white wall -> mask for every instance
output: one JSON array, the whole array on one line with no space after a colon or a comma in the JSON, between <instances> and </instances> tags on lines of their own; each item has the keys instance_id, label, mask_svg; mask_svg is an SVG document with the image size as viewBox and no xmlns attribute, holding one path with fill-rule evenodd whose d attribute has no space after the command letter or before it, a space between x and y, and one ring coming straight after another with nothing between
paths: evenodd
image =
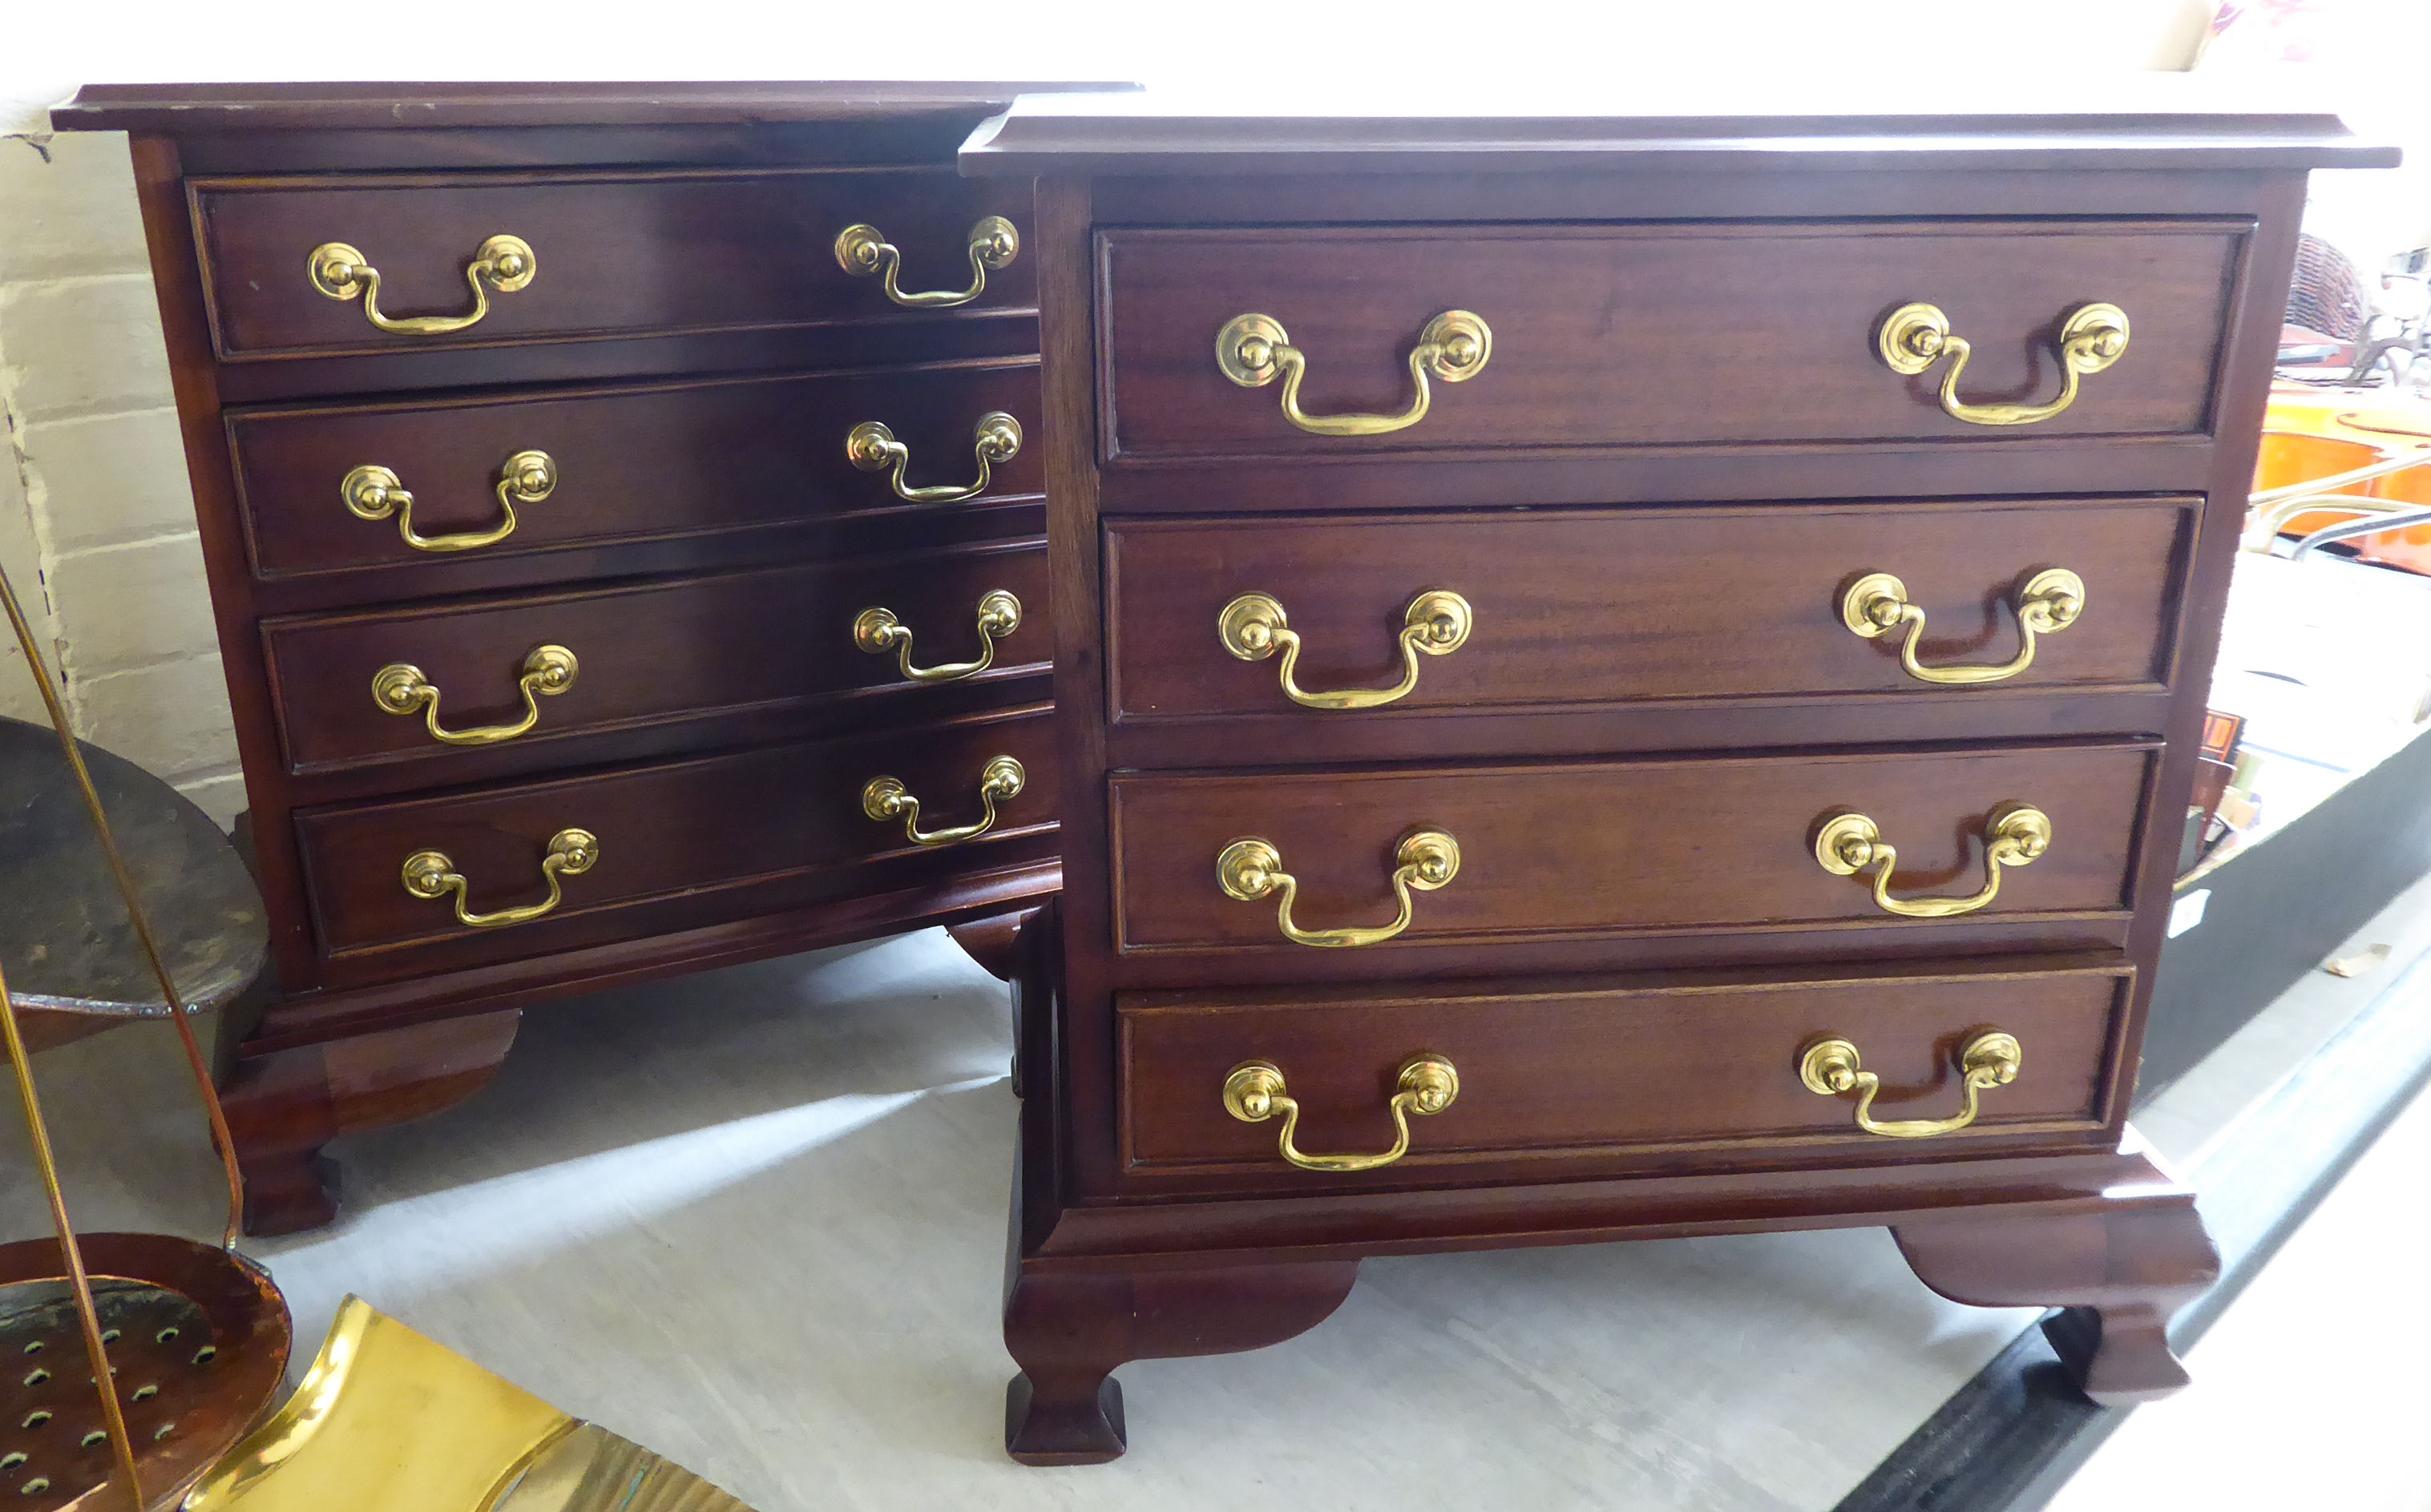
<instances>
[{"instance_id":1,"label":"white wall","mask_svg":"<svg viewBox=\"0 0 2431 1512\"><path fill-rule=\"evenodd\" d=\"M24 605L54 644L80 734L167 777L225 822L243 802L150 274L123 136L0 137L0 411L5 411L8 450L0 473L0 557ZM41 720L39 698L11 640L0 676L0 711Z\"/></svg>"},{"instance_id":2,"label":"white wall","mask_svg":"<svg viewBox=\"0 0 2431 1512\"><path fill-rule=\"evenodd\" d=\"M1288 100L1350 87L1458 104L1504 89L1731 94L1752 71L1821 83L1848 104L1965 108L1986 76L2003 74L2073 91L2104 72L2186 67L2212 10L2208 0L1744 0L1354 4L1074 0L938 0L902 12L833 2L688 7L548 0L465 10L348 9L252 1L136 3L20 7L0 28L0 398L11 451L0 472L0 559L59 647L83 733L172 779L225 821L243 802L123 137L46 135L44 110L82 83L401 78L1120 78ZM0 712L36 712L13 653L0 675Z\"/></svg>"}]
</instances>

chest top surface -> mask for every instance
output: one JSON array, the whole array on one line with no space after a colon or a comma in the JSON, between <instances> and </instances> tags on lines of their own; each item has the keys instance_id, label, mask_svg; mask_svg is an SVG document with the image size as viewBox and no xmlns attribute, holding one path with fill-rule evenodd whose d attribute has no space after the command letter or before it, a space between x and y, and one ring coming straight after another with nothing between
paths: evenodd
<instances>
[{"instance_id":1,"label":"chest top surface","mask_svg":"<svg viewBox=\"0 0 2431 1512\"><path fill-rule=\"evenodd\" d=\"M1852 88L1639 89L1589 98L1474 95L1449 108L1412 112L1409 100L1339 95L1265 111L1221 98L1158 91L1025 97L974 133L962 151L963 172L973 174L1243 174L1718 167L1884 168L1892 166L2000 168L2364 168L2394 165L2397 152L2355 136L2332 111L2278 104L2207 81L2171 75L2117 75L2087 80L2071 92L2038 80L1976 90L1973 110L1886 106ZM1762 102L1753 109L1731 109L1734 98Z\"/></svg>"}]
</instances>

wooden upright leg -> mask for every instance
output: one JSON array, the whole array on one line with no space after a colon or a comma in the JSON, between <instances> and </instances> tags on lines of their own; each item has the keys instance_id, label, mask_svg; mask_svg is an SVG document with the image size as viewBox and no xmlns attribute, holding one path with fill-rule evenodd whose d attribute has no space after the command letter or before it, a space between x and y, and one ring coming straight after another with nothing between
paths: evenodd
<instances>
[{"instance_id":1,"label":"wooden upright leg","mask_svg":"<svg viewBox=\"0 0 2431 1512\"><path fill-rule=\"evenodd\" d=\"M2175 1312L2217 1279L2220 1259L2185 1188L2171 1188L2116 1196L2093 1213L1941 1218L1892 1231L1910 1265L1929 1288L1956 1302L1985 1306L2044 1305L2070 1309L2047 1324L2046 1334L2089 1399L2104 1405L2123 1405L2165 1396L2187 1384L2188 1373L2170 1347L2165 1328Z\"/></svg>"},{"instance_id":2,"label":"wooden upright leg","mask_svg":"<svg viewBox=\"0 0 2431 1512\"><path fill-rule=\"evenodd\" d=\"M341 1134L406 1122L443 1110L478 1090L493 1076L514 1039L521 1011L503 1010L239 1058L219 1088L245 1184L244 1232L257 1236L285 1234L325 1225L336 1217L335 1167L321 1152L322 1145Z\"/></svg>"},{"instance_id":3,"label":"wooden upright leg","mask_svg":"<svg viewBox=\"0 0 2431 1512\"><path fill-rule=\"evenodd\" d=\"M1357 1260L1209 1270L1077 1272L1026 1271L1016 1259L1004 1307L1006 1346L1023 1371L1007 1387L1006 1445L1012 1458L1031 1466L1104 1463L1125 1453L1126 1434L1121 1389L1111 1371L1129 1360L1242 1352L1280 1342L1316 1325L1335 1310L1352 1288Z\"/></svg>"},{"instance_id":4,"label":"wooden upright leg","mask_svg":"<svg viewBox=\"0 0 2431 1512\"><path fill-rule=\"evenodd\" d=\"M1025 921L1037 910L1028 909L947 926L948 934L979 966L1000 980L1011 979L1015 964L1014 943Z\"/></svg>"}]
</instances>

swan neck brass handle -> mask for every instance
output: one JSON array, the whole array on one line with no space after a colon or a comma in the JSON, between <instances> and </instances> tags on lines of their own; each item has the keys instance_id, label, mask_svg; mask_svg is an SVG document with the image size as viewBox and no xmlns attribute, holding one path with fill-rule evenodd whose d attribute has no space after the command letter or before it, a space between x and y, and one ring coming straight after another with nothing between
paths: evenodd
<instances>
[{"instance_id":1,"label":"swan neck brass handle","mask_svg":"<svg viewBox=\"0 0 2431 1512\"><path fill-rule=\"evenodd\" d=\"M407 857L401 873L405 889L417 899L435 900L453 892L455 916L460 923L478 928L500 927L532 921L552 912L562 899L561 876L578 875L591 870L598 856L598 842L591 832L571 827L559 831L548 842L541 867L549 893L541 903L478 914L468 909L468 882L444 853L428 849Z\"/></svg>"},{"instance_id":2,"label":"swan neck brass handle","mask_svg":"<svg viewBox=\"0 0 2431 1512\"><path fill-rule=\"evenodd\" d=\"M1843 813L1829 819L1819 827L1814 848L1819 864L1835 875L1852 875L1873 869L1873 900L1883 911L1903 917L1938 919L1974 912L1991 905L1999 891L2003 868L2027 866L2045 853L2052 840L2052 823L2042 810L2024 805L2010 805L1995 810L1984 826L1987 881L1979 892L1965 898L1894 899L1888 892L1898 857L1894 846L1883 839L1876 822L1860 813Z\"/></svg>"},{"instance_id":3,"label":"swan neck brass handle","mask_svg":"<svg viewBox=\"0 0 2431 1512\"><path fill-rule=\"evenodd\" d=\"M1928 667L1920 662L1917 650L1925 633L1926 612L1909 600L1903 580L1887 573L1871 573L1853 580L1842 598L1841 616L1848 630L1870 640L1906 627L1899 651L1902 669L1917 681L1942 686L1978 686L2005 680L2025 672L2035 661L2038 636L2059 632L2073 624L2083 613L2087 589L2078 574L2064 569L2049 569L2023 578L2013 592L2012 603L2020 629L2021 648L2007 663Z\"/></svg>"},{"instance_id":4,"label":"swan neck brass handle","mask_svg":"<svg viewBox=\"0 0 2431 1512\"><path fill-rule=\"evenodd\" d=\"M865 815L876 822L901 821L907 839L916 846L938 847L972 839L991 830L998 816L998 804L1019 796L1026 783L1026 773L1020 762L1010 756L998 756L986 763L979 789L983 816L975 822L941 830L922 831L918 826L920 801L909 793L901 780L884 775L874 778L863 789L862 804Z\"/></svg>"},{"instance_id":5,"label":"swan neck brass handle","mask_svg":"<svg viewBox=\"0 0 2431 1512\"><path fill-rule=\"evenodd\" d=\"M443 743L465 746L490 745L511 740L534 729L539 718L538 697L560 694L572 687L579 668L575 655L566 647L551 644L538 647L526 658L518 686L526 712L513 723L451 731L440 725L441 690L412 664L394 663L381 668L373 679L373 695L377 706L389 714L409 716L421 709L429 734Z\"/></svg>"},{"instance_id":6,"label":"swan neck brass handle","mask_svg":"<svg viewBox=\"0 0 2431 1512\"><path fill-rule=\"evenodd\" d=\"M403 488L398 474L387 467L368 464L352 469L341 482L342 502L351 514L370 522L396 517L400 537L411 549L431 553L453 553L494 545L512 535L519 524L514 506L543 501L554 490L558 468L548 454L534 449L512 454L503 465L495 491L503 516L502 523L484 531L428 537L416 533L412 522L413 495Z\"/></svg>"},{"instance_id":7,"label":"swan neck brass handle","mask_svg":"<svg viewBox=\"0 0 2431 1512\"><path fill-rule=\"evenodd\" d=\"M1309 415L1299 406L1307 361L1304 352L1291 344L1283 326L1270 316L1255 313L1237 315L1224 324L1216 338L1216 361L1224 375L1240 387L1261 387L1283 377L1282 410L1288 422L1306 432L1330 437L1379 436L1414 426L1427 416L1432 403L1431 376L1446 383L1462 383L1484 370L1491 357L1492 334L1484 319L1466 310L1450 310L1433 317L1422 330L1406 361L1416 394L1411 407L1398 415L1363 414Z\"/></svg>"},{"instance_id":8,"label":"swan neck brass handle","mask_svg":"<svg viewBox=\"0 0 2431 1512\"><path fill-rule=\"evenodd\" d=\"M2020 1040L2007 1033L1993 1030L1967 1041L1957 1056L1966 1096L1962 1111L1946 1119L1876 1122L1869 1113L1880 1088L1879 1076L1862 1069L1857 1049L1848 1038L1829 1038L1815 1042L1803 1052L1799 1068L1802 1081L1812 1091L1830 1098L1856 1092L1854 1121L1857 1127L1869 1135L1893 1138L1925 1138L1950 1134L1970 1126L1978 1117L1982 1091L2015 1081L2022 1063Z\"/></svg>"},{"instance_id":9,"label":"swan neck brass handle","mask_svg":"<svg viewBox=\"0 0 2431 1512\"><path fill-rule=\"evenodd\" d=\"M1422 1055L1407 1061L1398 1072L1397 1088L1388 1105L1398 1132L1392 1147L1377 1154L1318 1155L1301 1152L1294 1142L1300 1107L1287 1093L1283 1073L1272 1061L1249 1060L1232 1069L1224 1081L1222 1095L1223 1106L1234 1119L1253 1124L1280 1116L1283 1121L1278 1143L1282 1158L1299 1169L1333 1172L1366 1171L1390 1165L1406 1155L1411 1143L1410 1115L1430 1116L1445 1111L1456 1099L1459 1088L1457 1070L1446 1057Z\"/></svg>"},{"instance_id":10,"label":"swan neck brass handle","mask_svg":"<svg viewBox=\"0 0 2431 1512\"><path fill-rule=\"evenodd\" d=\"M903 678L917 683L940 683L971 677L992 667L998 642L1019 628L1023 610L1018 599L1008 590L995 590L981 597L977 609L977 628L981 653L976 659L918 669L911 660L914 633L890 609L880 606L865 609L856 617L852 629L854 644L863 653L882 656L893 650Z\"/></svg>"},{"instance_id":11,"label":"swan neck brass handle","mask_svg":"<svg viewBox=\"0 0 2431 1512\"><path fill-rule=\"evenodd\" d=\"M1280 684L1286 696L1300 706L1322 709L1366 709L1391 704L1409 694L1418 685L1420 655L1445 656L1466 644L1473 626L1473 608L1462 595L1447 590L1433 590L1418 594L1407 607L1398 639L1404 670L1399 681L1389 688L1315 691L1299 688L1295 675L1302 643L1299 635L1288 627L1284 607L1269 594L1255 591L1236 597L1220 611L1217 629L1220 642L1228 653L1242 661L1262 661L1281 650Z\"/></svg>"},{"instance_id":12,"label":"swan neck brass handle","mask_svg":"<svg viewBox=\"0 0 2431 1512\"><path fill-rule=\"evenodd\" d=\"M1413 890L1431 891L1442 888L1456 876L1460 864L1459 845L1450 833L1434 830L1413 830L1399 842L1391 883L1400 904L1396 921L1382 926L1307 930L1294 923L1292 913L1298 879L1283 870L1279 850L1262 838L1234 839L1220 853L1216 862L1219 886L1226 895L1241 902L1277 897L1279 927L1285 939L1303 946L1336 948L1369 946L1390 940L1407 930L1414 919Z\"/></svg>"},{"instance_id":13,"label":"swan neck brass handle","mask_svg":"<svg viewBox=\"0 0 2431 1512\"><path fill-rule=\"evenodd\" d=\"M832 249L835 259L847 274L863 277L881 274L884 295L897 306L921 308L947 307L972 303L984 291L987 273L1009 266L1016 258L1020 242L1016 227L1005 218L990 215L975 223L965 237L973 281L965 290L907 293L898 287L900 253L876 227L863 223L849 225L837 235Z\"/></svg>"},{"instance_id":14,"label":"swan neck brass handle","mask_svg":"<svg viewBox=\"0 0 2431 1512\"><path fill-rule=\"evenodd\" d=\"M2087 304L2071 311L2061 324L2056 350L2063 377L2062 390L2054 399L2040 405L1970 403L1958 398L1957 388L1972 349L1969 341L1953 333L1947 314L1929 303L1903 305L1888 316L1877 332L1877 353L1893 372L1911 376L1921 374L1946 356L1950 360L1939 390L1939 405L1953 419L1988 427L2026 424L2049 419L2067 409L2077 398L2081 376L2105 371L2124 354L2129 343L2129 320L2120 307L2106 303Z\"/></svg>"},{"instance_id":15,"label":"swan neck brass handle","mask_svg":"<svg viewBox=\"0 0 2431 1512\"><path fill-rule=\"evenodd\" d=\"M307 263L310 282L323 295L342 302L361 298L368 322L381 332L412 336L441 336L461 331L482 321L490 311L490 292L511 293L529 286L536 274L536 258L530 245L516 236L492 236L480 243L463 272L475 300L471 312L457 316L390 317L378 307L380 274L356 247L340 241L326 242L312 250Z\"/></svg>"},{"instance_id":16,"label":"swan neck brass handle","mask_svg":"<svg viewBox=\"0 0 2431 1512\"><path fill-rule=\"evenodd\" d=\"M908 447L897 440L888 425L873 421L858 424L848 433L846 445L847 457L855 467L867 473L891 469L891 489L900 499L915 503L949 503L970 499L983 492L989 485L992 466L1011 459L1018 454L1024 436L1014 416L999 411L982 416L974 430L974 447L978 469L977 480L968 485L907 486L904 477L910 456Z\"/></svg>"}]
</instances>

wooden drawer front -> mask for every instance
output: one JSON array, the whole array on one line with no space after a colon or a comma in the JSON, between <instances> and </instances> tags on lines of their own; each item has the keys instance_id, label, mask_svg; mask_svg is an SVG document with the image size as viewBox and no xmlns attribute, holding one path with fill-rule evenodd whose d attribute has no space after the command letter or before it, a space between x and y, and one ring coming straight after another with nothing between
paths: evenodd
<instances>
[{"instance_id":1,"label":"wooden drawer front","mask_svg":"<svg viewBox=\"0 0 2431 1512\"><path fill-rule=\"evenodd\" d=\"M847 454L847 437L865 421L884 424L910 454L904 483L914 489L977 482L976 429L990 412L1011 413L1023 434L1019 451L991 468L985 499L1035 495L1042 488L1037 367L1019 362L581 390L407 405L243 411L228 421L254 571L264 578L347 570L461 562L891 511L956 508L955 503L909 503L897 495L888 473L861 470ZM516 529L497 542L450 553L418 549L402 539L399 517L363 519L350 509L343 486L359 467L385 467L412 496L411 527L424 538L492 532L503 520L497 490L507 458L528 450L547 454L556 474L546 497L514 505Z\"/></svg>"},{"instance_id":2,"label":"wooden drawer front","mask_svg":"<svg viewBox=\"0 0 2431 1512\"><path fill-rule=\"evenodd\" d=\"M2130 907L2131 867L2154 747L2132 745L1564 763L1519 767L1179 775L1120 773L1110 782L1119 945L1126 951L1206 948L1313 952L1280 936L1277 897L1239 901L1218 888L1217 856L1244 837L1267 840L1298 885L1293 919L1303 930L1375 925L1393 921L1396 846L1413 830L1447 831L1459 845L1458 875L1437 890L1415 892L1413 923L1398 940L1370 949L1665 931L1749 931L1905 922L1927 949L1936 920L1887 920L1870 896L1870 874L1834 875L1817 862L1817 832L1827 817L1851 810L1870 817L1898 854L1892 897L1970 896L1984 884L1986 824L2005 805L2029 804L2046 813L2054 838L2038 860L2003 869L1998 897L1970 919L2115 913Z\"/></svg>"},{"instance_id":3,"label":"wooden drawer front","mask_svg":"<svg viewBox=\"0 0 2431 1512\"><path fill-rule=\"evenodd\" d=\"M1955 1141L2102 1126L2133 973L2123 963L2044 971L2036 964L1904 971L1863 980L1786 976L1735 982L1707 975L1634 989L1538 982L1503 990L1418 995L1369 989L1288 994L1127 993L1119 998L1122 1153L1130 1169L1216 1167L1309 1181L1369 1184L1498 1157L1699 1151L1745 1161L1812 1146L1855 1147L1892 1157ZM1327 1177L1292 1170L1279 1155L1280 1118L1253 1124L1229 1115L1220 1097L1229 1072L1245 1060L1272 1062L1301 1109L1294 1142L1303 1153L1383 1152L1395 1141L1389 1105L1400 1067L1414 1055L1440 1056L1457 1071L1458 1093L1442 1112L1411 1119L1411 1152L1388 1170ZM1978 1119L1966 1129L1922 1141L1870 1135L1854 1126L1855 1095L1820 1096L1801 1081L1805 1048L1822 1038L1845 1038L1882 1084L1869 1115L1877 1122L1952 1118L1965 1106L1958 1054L1976 1036L1997 1030L2016 1037L2020 1054L2015 1080L1982 1090Z\"/></svg>"},{"instance_id":4,"label":"wooden drawer front","mask_svg":"<svg viewBox=\"0 0 2431 1512\"><path fill-rule=\"evenodd\" d=\"M1120 230L1101 233L1103 443L1109 459L1536 446L1685 445L1768 440L1819 442L2061 435L2205 433L2228 302L2242 266L2245 222L1919 223L1908 222L1320 229ZM1304 411L1403 414L1414 398L1406 361L1428 321L1446 310L1470 310L1491 327L1487 365L1456 386L1435 382L1432 411L1416 425L1367 439L1307 435L1281 413L1282 383L1240 388L1217 369L1216 333L1244 312L1272 316L1305 359ZM1913 378L1893 373L1876 352L1876 332L1891 310L1915 301L1936 304L1972 348L1961 399L2035 403L2059 392L2054 334L2067 314L2094 300L2121 307L2131 323L2129 349L2108 370L2089 375L2070 409L2036 425L1982 427L1944 415L1936 398L1944 362Z\"/></svg>"},{"instance_id":5,"label":"wooden drawer front","mask_svg":"<svg viewBox=\"0 0 2431 1512\"><path fill-rule=\"evenodd\" d=\"M325 354L757 327L992 316L1035 308L1034 254L1025 245L971 303L947 309L913 310L890 302L879 277L847 275L832 249L839 233L854 224L875 224L902 254L899 287L907 292L966 289L973 280L968 235L981 217L1003 216L1029 241L1028 188L967 181L940 169L649 173L404 174L345 178L200 179L189 183L216 350L227 361L308 352ZM522 239L533 256L532 276L524 288L490 293L486 315L463 329L441 334L389 334L370 324L363 298L335 299L316 289L310 270L314 250L333 241L354 247L379 274L377 298L384 315L461 317L476 307L467 272L483 242L502 234Z\"/></svg>"},{"instance_id":6,"label":"wooden drawer front","mask_svg":"<svg viewBox=\"0 0 2431 1512\"><path fill-rule=\"evenodd\" d=\"M533 715L531 729L510 739L527 744L641 724L888 693L914 711L964 678L924 684L904 677L897 651L868 652L856 645L856 622L864 610L882 606L912 631L914 671L977 662L990 646L978 628L981 601L994 592L1013 595L1017 620L976 678L995 680L1045 669L1049 653L1044 542L1033 538L916 557L689 577L622 587L264 623L263 635L284 743L293 771L310 772L375 759L443 754L459 747L431 734L428 703L398 694L403 715L383 707L374 693L385 669L404 665L439 692L438 727L453 734L511 726ZM524 697L518 681L542 646L560 646L576 659L575 676L562 690ZM418 680L392 674L399 687Z\"/></svg>"},{"instance_id":7,"label":"wooden drawer front","mask_svg":"<svg viewBox=\"0 0 2431 1512\"><path fill-rule=\"evenodd\" d=\"M989 845L1053 823L1055 775L1051 718L1035 706L1017 717L984 719L449 795L298 813L296 820L310 893L325 954L339 957L417 942L486 935L528 951L545 950L607 913L771 878L833 876L837 890L866 890L917 874L868 871L872 863L928 856L941 867L983 866ZM589 870L561 878L563 901L547 915L525 923L477 929L456 921L453 898L423 899L404 889L400 869L416 852L440 852L467 881L466 906L478 914L533 905L548 895L542 866L552 838L571 827L595 835L598 858ZM909 842L902 821L875 821L863 811L864 784L893 775L922 802L920 824L930 832L980 820L981 770L998 756L1012 756L1025 770L1021 793L1004 802L990 834L928 849Z\"/></svg>"},{"instance_id":8,"label":"wooden drawer front","mask_svg":"<svg viewBox=\"0 0 2431 1512\"><path fill-rule=\"evenodd\" d=\"M2020 650L2017 590L2037 571L2065 564L2083 578L2085 612L2066 629L2040 637L2033 663L2016 677L1942 693L1973 700L2035 690L2156 689L2168 683L2195 501L2121 500L2093 503L1771 507L1517 514L1262 519L1255 522L1123 520L1107 527L1111 717L1118 723L1276 712L1305 720L1370 720L1397 713L1610 704L1936 692L1901 667L1904 629L1869 640L1851 631L1840 612L1849 587L1864 573L1893 572L1927 617L1921 666L2009 663ZM1375 710L1305 709L1283 691L1280 656L1246 662L1226 650L1217 620L1236 595L1264 592L1283 606L1301 644L1293 678L1305 692L1393 687L1405 671L1399 639L1414 598L1438 589L1459 592L1474 613L1468 640L1449 655L1417 656L1416 688Z\"/></svg>"}]
</instances>

